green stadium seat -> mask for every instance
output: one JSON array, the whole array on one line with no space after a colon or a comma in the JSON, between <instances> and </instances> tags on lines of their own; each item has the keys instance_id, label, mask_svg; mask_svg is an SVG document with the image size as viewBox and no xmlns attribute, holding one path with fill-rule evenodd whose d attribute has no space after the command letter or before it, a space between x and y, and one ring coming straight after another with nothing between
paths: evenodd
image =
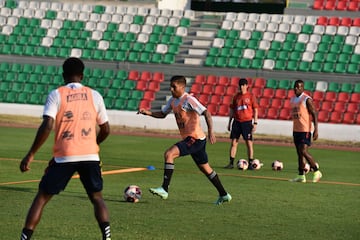
<instances>
[{"instance_id":1,"label":"green stadium seat","mask_svg":"<svg viewBox=\"0 0 360 240\"><path fill-rule=\"evenodd\" d=\"M344 92L351 93L353 92L353 85L350 83L343 83L341 84L341 88L340 92Z\"/></svg>"},{"instance_id":2,"label":"green stadium seat","mask_svg":"<svg viewBox=\"0 0 360 240\"><path fill-rule=\"evenodd\" d=\"M344 63L336 63L334 72L337 73L346 73L346 64Z\"/></svg>"},{"instance_id":3,"label":"green stadium seat","mask_svg":"<svg viewBox=\"0 0 360 240\"><path fill-rule=\"evenodd\" d=\"M240 61L239 66L237 67L246 69L250 68L251 60L246 58L242 58Z\"/></svg>"},{"instance_id":4,"label":"green stadium seat","mask_svg":"<svg viewBox=\"0 0 360 240\"><path fill-rule=\"evenodd\" d=\"M325 62L323 66L323 67L322 71L327 73L331 73L334 72L334 63L326 62Z\"/></svg>"},{"instance_id":5,"label":"green stadium seat","mask_svg":"<svg viewBox=\"0 0 360 240\"><path fill-rule=\"evenodd\" d=\"M284 89L288 89L287 90L292 88L291 81L286 79L281 79L280 81L279 79L278 88Z\"/></svg>"},{"instance_id":6,"label":"green stadium seat","mask_svg":"<svg viewBox=\"0 0 360 240\"><path fill-rule=\"evenodd\" d=\"M211 67L215 66L216 61L216 57L212 56L207 56L209 57L206 57L204 65L207 66Z\"/></svg>"},{"instance_id":7,"label":"green stadium seat","mask_svg":"<svg viewBox=\"0 0 360 240\"><path fill-rule=\"evenodd\" d=\"M286 61L281 60L277 60L275 63L275 65L274 69L277 70L285 70L286 66Z\"/></svg>"},{"instance_id":8,"label":"green stadium seat","mask_svg":"<svg viewBox=\"0 0 360 240\"><path fill-rule=\"evenodd\" d=\"M349 65L348 63L347 69L347 73L354 74L358 74L360 72L359 69L359 64L351 63Z\"/></svg>"}]
</instances>

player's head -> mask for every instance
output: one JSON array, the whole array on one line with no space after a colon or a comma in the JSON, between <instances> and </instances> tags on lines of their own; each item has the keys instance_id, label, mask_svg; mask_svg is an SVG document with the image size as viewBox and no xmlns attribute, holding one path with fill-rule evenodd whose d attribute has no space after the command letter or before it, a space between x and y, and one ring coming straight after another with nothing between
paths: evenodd
<instances>
[{"instance_id":1,"label":"player's head","mask_svg":"<svg viewBox=\"0 0 360 240\"><path fill-rule=\"evenodd\" d=\"M293 87L296 96L300 96L303 93L304 89L304 84L303 80L298 79L298 81L297 79L294 83L294 89Z\"/></svg>"},{"instance_id":2,"label":"player's head","mask_svg":"<svg viewBox=\"0 0 360 240\"><path fill-rule=\"evenodd\" d=\"M70 57L64 61L62 68L63 68L63 77L66 83L71 82L79 82L82 80L83 76L83 72L85 67L83 62L78 58L72 57Z\"/></svg>"},{"instance_id":3,"label":"player's head","mask_svg":"<svg viewBox=\"0 0 360 240\"><path fill-rule=\"evenodd\" d=\"M242 93L246 93L247 92L248 84L248 80L244 78L241 78L239 81L239 88Z\"/></svg>"},{"instance_id":4,"label":"player's head","mask_svg":"<svg viewBox=\"0 0 360 240\"><path fill-rule=\"evenodd\" d=\"M184 76L176 75L178 76L173 76L170 80L170 90L172 94L173 97L178 98L182 96L185 91L186 83L186 79Z\"/></svg>"}]
</instances>

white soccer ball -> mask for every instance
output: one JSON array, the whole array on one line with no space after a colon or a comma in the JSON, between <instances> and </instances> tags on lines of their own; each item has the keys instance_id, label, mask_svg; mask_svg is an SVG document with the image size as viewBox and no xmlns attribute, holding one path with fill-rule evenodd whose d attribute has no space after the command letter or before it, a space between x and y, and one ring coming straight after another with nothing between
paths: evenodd
<instances>
[{"instance_id":1,"label":"white soccer ball","mask_svg":"<svg viewBox=\"0 0 360 240\"><path fill-rule=\"evenodd\" d=\"M303 170L304 170L305 174L309 173L310 171L310 165L307 163L306 163Z\"/></svg>"},{"instance_id":2,"label":"white soccer ball","mask_svg":"<svg viewBox=\"0 0 360 240\"><path fill-rule=\"evenodd\" d=\"M281 161L277 160L275 160L272 164L272 169L275 171L279 171L283 169L283 163Z\"/></svg>"},{"instance_id":3,"label":"white soccer ball","mask_svg":"<svg viewBox=\"0 0 360 240\"><path fill-rule=\"evenodd\" d=\"M252 169L257 170L258 170L263 166L263 162L262 164L259 159L255 159L253 160L251 165Z\"/></svg>"},{"instance_id":4,"label":"white soccer ball","mask_svg":"<svg viewBox=\"0 0 360 240\"><path fill-rule=\"evenodd\" d=\"M140 198L141 200L142 192L139 186L135 185L129 185L129 186L125 188L124 193L124 199L125 201L134 203L139 202Z\"/></svg>"},{"instance_id":5,"label":"white soccer ball","mask_svg":"<svg viewBox=\"0 0 360 240\"><path fill-rule=\"evenodd\" d=\"M245 159L241 159L237 161L237 165L238 169L243 171L247 170L249 165L248 163Z\"/></svg>"}]
</instances>

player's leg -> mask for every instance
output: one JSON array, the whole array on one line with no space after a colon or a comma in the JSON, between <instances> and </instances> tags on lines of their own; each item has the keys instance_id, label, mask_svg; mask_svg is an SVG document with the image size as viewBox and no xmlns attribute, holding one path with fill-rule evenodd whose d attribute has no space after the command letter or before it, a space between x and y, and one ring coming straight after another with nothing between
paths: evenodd
<instances>
[{"instance_id":1,"label":"player's leg","mask_svg":"<svg viewBox=\"0 0 360 240\"><path fill-rule=\"evenodd\" d=\"M249 168L247 169L251 170L253 169L252 164L252 162L254 158L253 139L253 136L252 132L253 128L252 121L249 121L241 123L241 134L243 139L244 139L247 151L247 155L249 163Z\"/></svg>"},{"instance_id":2,"label":"player's leg","mask_svg":"<svg viewBox=\"0 0 360 240\"><path fill-rule=\"evenodd\" d=\"M186 143L182 143L183 141L180 142L172 146L164 152L164 165L163 182L161 187L154 188L150 188L149 191L154 194L159 196L163 199L167 199L168 197L168 191L171 180L174 170L174 159L180 156L180 150L177 144L185 145L184 144Z\"/></svg>"},{"instance_id":3,"label":"player's leg","mask_svg":"<svg viewBox=\"0 0 360 240\"><path fill-rule=\"evenodd\" d=\"M33 201L31 206L28 212L23 230L22 231L21 238L19 239L26 239L26 240L30 239L33 232L40 221L44 207L52 197L54 195L48 194L46 193L39 189L39 190Z\"/></svg>"},{"instance_id":4,"label":"player's leg","mask_svg":"<svg viewBox=\"0 0 360 240\"><path fill-rule=\"evenodd\" d=\"M300 182L304 183L306 182L305 171L304 172L305 164L305 159L303 153L304 145L305 147L304 140L304 134L302 133L294 132L293 135L293 139L296 149L298 160L298 174L295 178L290 180L290 181L295 182Z\"/></svg>"},{"instance_id":5,"label":"player's leg","mask_svg":"<svg viewBox=\"0 0 360 240\"><path fill-rule=\"evenodd\" d=\"M101 231L103 240L111 240L110 222L109 218L109 212L106 205L102 195L103 181L101 171L100 162L96 161L92 161L90 162L81 162L77 164L77 170L80 176L81 181L93 206L95 217L97 221Z\"/></svg>"},{"instance_id":6,"label":"player's leg","mask_svg":"<svg viewBox=\"0 0 360 240\"><path fill-rule=\"evenodd\" d=\"M303 155L304 157L310 165L314 172L313 178L313 182L319 182L322 177L322 174L318 168L318 166L312 155L310 154L308 150L308 146L306 145L305 144L303 151Z\"/></svg>"},{"instance_id":7,"label":"player's leg","mask_svg":"<svg viewBox=\"0 0 360 240\"><path fill-rule=\"evenodd\" d=\"M239 139L235 138L231 139L231 140L229 152L229 164L224 167L231 170L234 166L234 161L236 156L237 150Z\"/></svg>"}]
</instances>

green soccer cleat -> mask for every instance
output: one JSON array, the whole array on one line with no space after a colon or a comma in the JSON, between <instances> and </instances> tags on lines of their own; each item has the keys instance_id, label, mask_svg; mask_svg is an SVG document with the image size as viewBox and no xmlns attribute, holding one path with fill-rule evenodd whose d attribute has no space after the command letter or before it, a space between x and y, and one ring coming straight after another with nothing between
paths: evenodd
<instances>
[{"instance_id":1,"label":"green soccer cleat","mask_svg":"<svg viewBox=\"0 0 360 240\"><path fill-rule=\"evenodd\" d=\"M168 192L167 192L161 187L157 187L159 188L150 188L149 191L153 194L159 196L163 199L166 200L168 197Z\"/></svg>"},{"instance_id":2,"label":"green soccer cleat","mask_svg":"<svg viewBox=\"0 0 360 240\"><path fill-rule=\"evenodd\" d=\"M296 178L288 180L292 182L297 182L306 183L306 179L305 175L298 175Z\"/></svg>"},{"instance_id":3,"label":"green soccer cleat","mask_svg":"<svg viewBox=\"0 0 360 240\"><path fill-rule=\"evenodd\" d=\"M313 179L313 183L319 182L322 177L322 174L318 169L315 173L314 171Z\"/></svg>"},{"instance_id":4,"label":"green soccer cleat","mask_svg":"<svg viewBox=\"0 0 360 240\"><path fill-rule=\"evenodd\" d=\"M215 203L216 205L220 205L225 202L229 202L233 199L232 198L231 196L228 192L227 195L223 196L219 196L219 197Z\"/></svg>"}]
</instances>

